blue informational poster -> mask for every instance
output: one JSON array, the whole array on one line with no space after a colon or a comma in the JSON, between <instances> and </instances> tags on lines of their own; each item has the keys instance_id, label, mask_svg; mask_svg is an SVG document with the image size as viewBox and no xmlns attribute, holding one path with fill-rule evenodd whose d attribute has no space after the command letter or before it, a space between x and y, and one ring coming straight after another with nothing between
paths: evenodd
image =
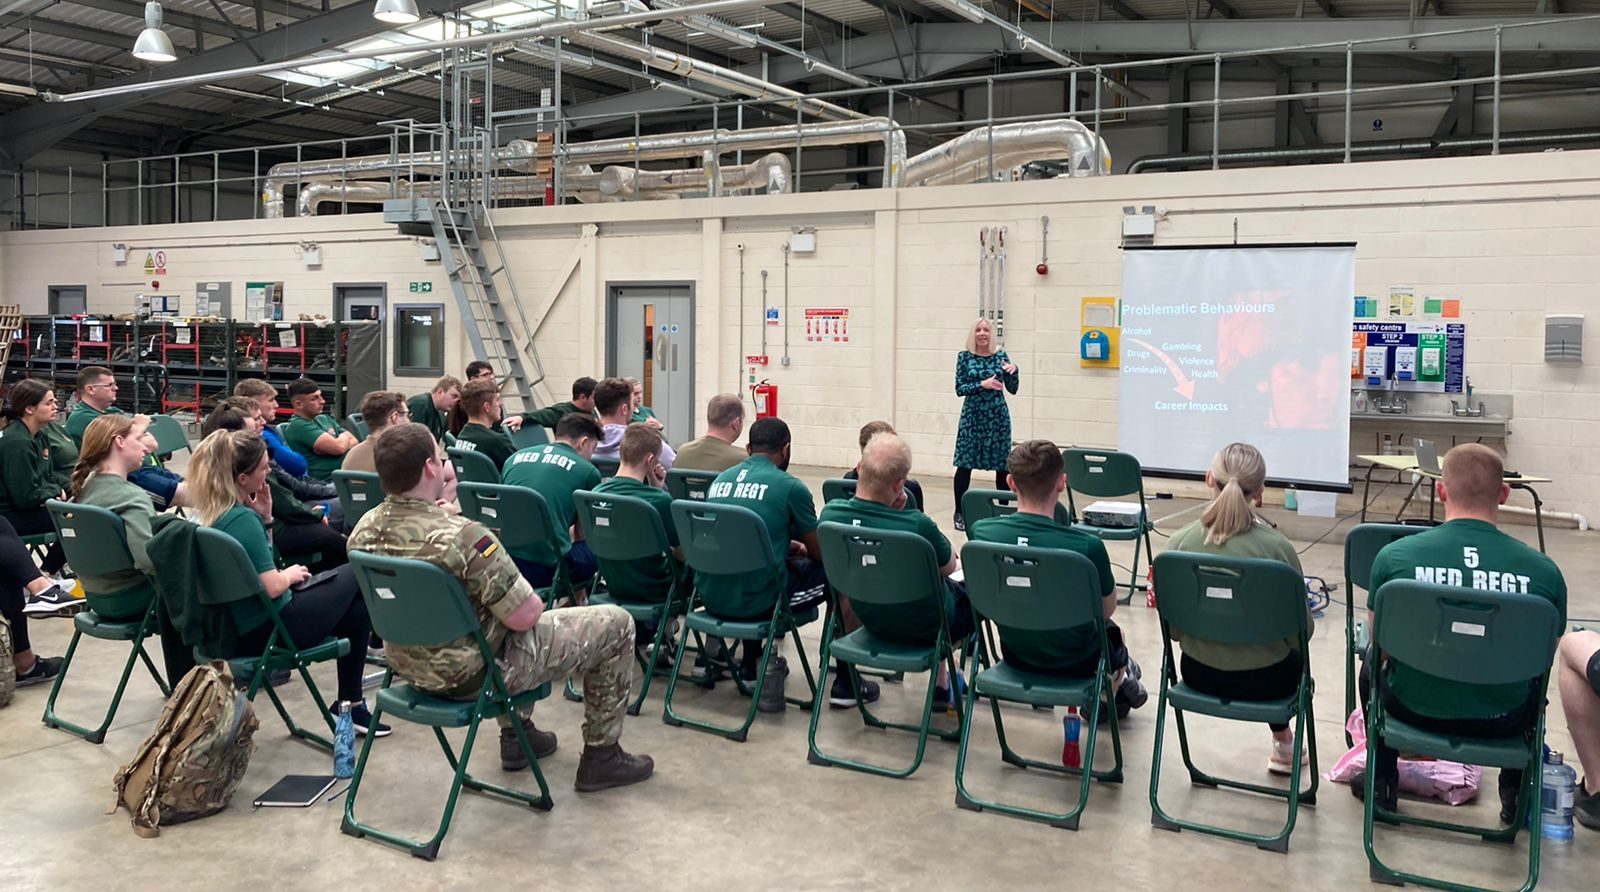
<instances>
[{"instance_id":1,"label":"blue informational poster","mask_svg":"<svg viewBox=\"0 0 1600 892\"><path fill-rule=\"evenodd\" d=\"M1465 324L1458 323L1415 322L1355 322L1353 328L1351 355L1352 387L1409 391L1458 393L1464 389L1464 368Z\"/></svg>"}]
</instances>

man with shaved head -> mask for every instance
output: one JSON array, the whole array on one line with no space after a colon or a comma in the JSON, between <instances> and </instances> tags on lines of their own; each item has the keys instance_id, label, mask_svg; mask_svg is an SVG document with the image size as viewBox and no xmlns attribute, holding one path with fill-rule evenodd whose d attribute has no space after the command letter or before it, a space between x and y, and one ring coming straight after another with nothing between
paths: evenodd
<instances>
[{"instance_id":1,"label":"man with shaved head","mask_svg":"<svg viewBox=\"0 0 1600 892\"><path fill-rule=\"evenodd\" d=\"M1566 625L1567 589L1559 567L1547 556L1497 528L1498 510L1510 494L1499 455L1481 444L1464 444L1451 449L1443 459L1441 479L1436 484L1437 498L1444 503L1444 524L1386 545L1373 562L1368 611L1376 610L1375 594L1386 581L1406 579L1488 591L1525 593L1545 598L1554 603ZM1491 686L1466 684L1429 675L1411 667L1398 665L1389 670L1384 709L1402 722L1429 731L1467 737L1509 737L1524 734L1536 724L1544 704L1529 696L1526 684ZM1376 793L1380 807L1393 811L1398 791L1397 751L1380 743L1376 746ZM1512 823L1523 771L1501 768L1499 779L1502 823Z\"/></svg>"}]
</instances>

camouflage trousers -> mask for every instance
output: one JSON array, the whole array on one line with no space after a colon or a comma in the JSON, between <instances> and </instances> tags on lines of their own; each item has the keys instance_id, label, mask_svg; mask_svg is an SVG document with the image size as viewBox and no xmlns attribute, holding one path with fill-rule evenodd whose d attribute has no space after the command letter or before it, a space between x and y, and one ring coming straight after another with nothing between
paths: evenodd
<instances>
[{"instance_id":1,"label":"camouflage trousers","mask_svg":"<svg viewBox=\"0 0 1600 892\"><path fill-rule=\"evenodd\" d=\"M571 676L581 680L585 706L584 738L586 745L601 746L616 743L620 736L625 707L631 693L631 677L635 631L632 618L620 607L610 605L546 610L532 629L508 634L498 664L509 689L514 695ZM498 718L502 727L511 727L509 715ZM532 705L522 711L522 718L531 718Z\"/></svg>"}]
</instances>

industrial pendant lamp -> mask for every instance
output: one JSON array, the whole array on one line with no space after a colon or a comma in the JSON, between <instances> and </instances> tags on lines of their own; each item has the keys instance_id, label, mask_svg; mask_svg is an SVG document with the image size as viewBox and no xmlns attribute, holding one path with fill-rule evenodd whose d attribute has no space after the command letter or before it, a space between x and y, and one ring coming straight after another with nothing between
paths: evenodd
<instances>
[{"instance_id":1,"label":"industrial pendant lamp","mask_svg":"<svg viewBox=\"0 0 1600 892\"><path fill-rule=\"evenodd\" d=\"M421 16L414 0L376 0L373 12L373 18L383 22L393 24L410 24L419 21Z\"/></svg>"},{"instance_id":2,"label":"industrial pendant lamp","mask_svg":"<svg viewBox=\"0 0 1600 892\"><path fill-rule=\"evenodd\" d=\"M136 58L150 62L162 63L176 61L177 55L170 37L162 30L163 18L161 4L153 0L145 5L145 27L136 40L132 53Z\"/></svg>"}]
</instances>

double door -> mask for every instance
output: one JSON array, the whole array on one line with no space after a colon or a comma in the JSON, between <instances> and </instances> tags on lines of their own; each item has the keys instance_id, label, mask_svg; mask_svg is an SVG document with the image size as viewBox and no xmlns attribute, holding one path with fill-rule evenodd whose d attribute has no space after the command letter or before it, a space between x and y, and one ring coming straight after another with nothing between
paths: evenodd
<instances>
[{"instance_id":1,"label":"double door","mask_svg":"<svg viewBox=\"0 0 1600 892\"><path fill-rule=\"evenodd\" d=\"M691 286L611 286L610 290L608 367L613 375L636 378L643 383L643 404L651 408L663 425L668 443L679 444L694 438L693 349L693 295Z\"/></svg>"}]
</instances>

